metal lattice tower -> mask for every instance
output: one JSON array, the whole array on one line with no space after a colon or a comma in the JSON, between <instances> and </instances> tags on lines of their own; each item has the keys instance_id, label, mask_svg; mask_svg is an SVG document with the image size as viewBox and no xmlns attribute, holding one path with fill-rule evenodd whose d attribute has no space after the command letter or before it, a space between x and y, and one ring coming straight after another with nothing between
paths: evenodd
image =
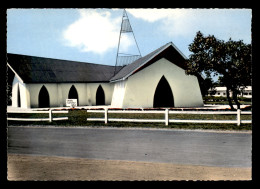
<instances>
[{"instance_id":1,"label":"metal lattice tower","mask_svg":"<svg viewBox=\"0 0 260 189\"><path fill-rule=\"evenodd\" d=\"M123 15L121 25L120 33L119 38L117 53L116 60L115 69L114 74L115 74L119 71L120 67L127 65L133 62L141 57L140 49L139 48L137 43L128 17L125 9L124 8ZM132 33L132 34L134 38L135 43L138 50L139 54L132 54L124 53L120 52L120 41L123 33Z\"/></svg>"}]
</instances>

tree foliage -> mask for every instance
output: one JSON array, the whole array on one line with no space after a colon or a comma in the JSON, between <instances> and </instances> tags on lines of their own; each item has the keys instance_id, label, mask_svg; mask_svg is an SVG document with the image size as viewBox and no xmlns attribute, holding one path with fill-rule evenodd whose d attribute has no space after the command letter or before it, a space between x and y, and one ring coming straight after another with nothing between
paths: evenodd
<instances>
[{"instance_id":1,"label":"tree foliage","mask_svg":"<svg viewBox=\"0 0 260 189\"><path fill-rule=\"evenodd\" d=\"M193 42L189 45L189 49L192 53L189 58L186 73L195 75L205 73L207 78L209 78L213 75L214 76L219 76L219 81L222 85L227 87L227 94L229 94L229 91L233 92L233 98L239 109L240 105L237 99L237 96L245 86L251 85L252 72L251 67L251 44L245 44L242 40L234 41L230 38L227 42L218 39L214 37L214 35L205 36L199 31L196 35ZM232 109L234 109L229 95L227 96L230 105Z\"/></svg>"}]
</instances>

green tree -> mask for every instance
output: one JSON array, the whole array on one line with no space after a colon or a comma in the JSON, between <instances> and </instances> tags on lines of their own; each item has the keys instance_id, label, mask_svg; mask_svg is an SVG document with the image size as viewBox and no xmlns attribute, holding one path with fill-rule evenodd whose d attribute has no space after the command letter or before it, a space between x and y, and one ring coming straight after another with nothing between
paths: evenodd
<instances>
[{"instance_id":1,"label":"green tree","mask_svg":"<svg viewBox=\"0 0 260 189\"><path fill-rule=\"evenodd\" d=\"M205 36L199 31L196 35L193 41L189 46L189 50L193 53L189 56L186 73L195 75L205 73L207 78L209 78L213 75L214 76L219 76L219 81L222 85L227 87L227 97L230 106L233 111L234 109L229 93L231 90L234 101L240 110L240 104L238 101L237 96L241 91L244 87L251 84L252 73L251 66L251 44L245 44L242 40L236 41L231 40L231 38L226 42L225 42L214 37L214 35Z\"/></svg>"}]
</instances>

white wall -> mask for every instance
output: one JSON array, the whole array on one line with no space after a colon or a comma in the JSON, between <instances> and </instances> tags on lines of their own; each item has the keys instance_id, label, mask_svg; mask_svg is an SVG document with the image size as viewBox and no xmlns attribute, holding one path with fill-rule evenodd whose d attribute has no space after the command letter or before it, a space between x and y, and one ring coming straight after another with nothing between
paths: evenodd
<instances>
[{"instance_id":1,"label":"white wall","mask_svg":"<svg viewBox=\"0 0 260 189\"><path fill-rule=\"evenodd\" d=\"M15 78L14 76L14 79L12 85L12 105L13 107L17 107L18 105L18 97L17 99L18 95L17 92L18 94L18 89L19 81L16 76Z\"/></svg>"},{"instance_id":2,"label":"white wall","mask_svg":"<svg viewBox=\"0 0 260 189\"><path fill-rule=\"evenodd\" d=\"M19 85L20 97L21 108L30 108L30 94L27 88L27 85L18 79L19 78L15 76L12 85L12 106L14 107L18 107L18 87Z\"/></svg>"},{"instance_id":3,"label":"white wall","mask_svg":"<svg viewBox=\"0 0 260 189\"><path fill-rule=\"evenodd\" d=\"M112 98L111 106L114 107L121 107L123 106L123 102L125 94L125 89L127 82L127 80L123 81L120 81L115 83L114 88L114 92Z\"/></svg>"},{"instance_id":4,"label":"white wall","mask_svg":"<svg viewBox=\"0 0 260 189\"><path fill-rule=\"evenodd\" d=\"M58 98L60 97L58 91L57 84L27 84L28 88L28 89L30 93L31 108L37 108L38 106L38 101L39 93L43 85L45 86L49 94L50 106L57 106L58 104Z\"/></svg>"},{"instance_id":5,"label":"white wall","mask_svg":"<svg viewBox=\"0 0 260 189\"><path fill-rule=\"evenodd\" d=\"M58 91L59 95L60 95L58 99L58 104L56 105L63 107L61 106L66 106L66 99L68 99L69 92L72 86L74 85L78 94L78 105L81 106L86 105L87 103L86 97L87 95L87 88L85 83L60 83L62 84L57 84Z\"/></svg>"},{"instance_id":6,"label":"white wall","mask_svg":"<svg viewBox=\"0 0 260 189\"><path fill-rule=\"evenodd\" d=\"M44 84L49 94L50 102L50 106L53 107L62 107L66 106L66 100L68 97L69 92L70 88L74 85L76 89L78 94L79 102L78 101L79 106L96 105L96 92L99 85L101 85L104 91L105 95L105 103L110 106L113 92L114 84L110 83L57 83L44 83L39 84L27 84L27 88L30 94L30 105L33 109L38 107L38 98L40 90Z\"/></svg>"},{"instance_id":7,"label":"white wall","mask_svg":"<svg viewBox=\"0 0 260 189\"><path fill-rule=\"evenodd\" d=\"M157 86L162 76L164 75L168 82L172 90L174 98L174 103L175 107L192 107L203 106L203 102L199 85L197 78L195 76L187 75L185 74L185 70L173 64L164 58L163 58L142 70L133 75L128 78L125 88L123 103L122 108L131 107L133 108L138 107L153 107L154 94ZM112 107L116 107L117 103L113 100ZM115 91L114 96L118 93Z\"/></svg>"},{"instance_id":8,"label":"white wall","mask_svg":"<svg viewBox=\"0 0 260 189\"><path fill-rule=\"evenodd\" d=\"M88 95L87 98L87 105L96 105L96 94L97 88L101 85L104 91L105 95L105 103L106 105L110 105L111 103L113 93L114 89L114 83L88 83L87 86Z\"/></svg>"},{"instance_id":9,"label":"white wall","mask_svg":"<svg viewBox=\"0 0 260 189\"><path fill-rule=\"evenodd\" d=\"M40 89L44 85L48 91L50 99L50 107L59 107L66 106L66 101L70 88L74 85L78 93L79 101L79 106L96 105L96 92L99 85L101 85L105 93L105 104L114 107L124 108L133 107L153 107L154 94L157 86L163 74L171 87L174 98L174 103L175 107L190 107L203 106L203 102L197 78L194 76L186 75L183 69L163 58L137 73L129 77L127 80L114 83L66 83L24 84L15 77L13 82L12 95L12 106L17 106L18 99L17 101L18 82L20 86L21 102L21 107L26 108L33 108L38 107L38 98Z\"/></svg>"}]
</instances>

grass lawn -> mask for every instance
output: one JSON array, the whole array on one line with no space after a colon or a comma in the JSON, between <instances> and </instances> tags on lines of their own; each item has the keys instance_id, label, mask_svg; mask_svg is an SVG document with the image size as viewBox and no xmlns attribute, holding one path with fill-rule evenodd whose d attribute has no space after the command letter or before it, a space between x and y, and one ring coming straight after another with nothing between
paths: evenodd
<instances>
[{"instance_id":1,"label":"grass lawn","mask_svg":"<svg viewBox=\"0 0 260 189\"><path fill-rule=\"evenodd\" d=\"M251 124L241 124L239 127L235 124L226 124L204 123L171 123L167 126L165 126L165 123L144 123L122 122L110 122L106 124L100 121L87 121L86 118L103 118L105 113L90 113L85 110L69 110L69 114L54 114L53 117L68 117L68 120L48 122L47 121L43 122L13 121L8 121L8 125L38 125L71 126L96 126L129 127L135 127L158 128L175 128L198 129L210 129L233 130L251 130ZM201 115L187 114L169 114L169 119L189 119L218 120L235 120L237 115L205 115L199 114ZM143 119L164 119L164 114L117 114L109 113L109 118L127 118L132 119L136 118ZM9 114L8 117L34 118L47 118L49 114L23 114ZM241 120L251 120L253 116L249 115L241 115Z\"/></svg>"}]
</instances>

